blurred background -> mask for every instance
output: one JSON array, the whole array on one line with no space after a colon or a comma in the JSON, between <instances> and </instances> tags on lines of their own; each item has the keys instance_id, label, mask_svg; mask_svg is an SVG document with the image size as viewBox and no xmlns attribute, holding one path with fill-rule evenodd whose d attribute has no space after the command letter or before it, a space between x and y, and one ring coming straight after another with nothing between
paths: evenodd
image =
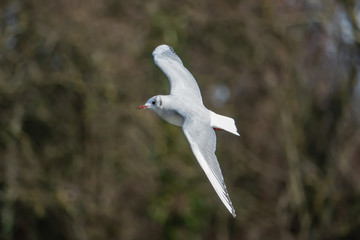
<instances>
[{"instance_id":1,"label":"blurred background","mask_svg":"<svg viewBox=\"0 0 360 240\"><path fill-rule=\"evenodd\" d=\"M360 25L360 2L355 0L332 1L326 0L242 0L210 1L64 0L40 1L2 0L0 4L0 238L6 240L65 239L76 240L109 239L198 239L215 240L238 239L360 239ZM217 155L237 214L235 220L222 204L193 155L181 129L165 122L149 111L137 111L136 107L153 95L169 93L169 81L154 63L151 54L155 47L164 43L172 46L197 80L206 106L219 114L235 118L241 137L218 131Z\"/></svg>"}]
</instances>

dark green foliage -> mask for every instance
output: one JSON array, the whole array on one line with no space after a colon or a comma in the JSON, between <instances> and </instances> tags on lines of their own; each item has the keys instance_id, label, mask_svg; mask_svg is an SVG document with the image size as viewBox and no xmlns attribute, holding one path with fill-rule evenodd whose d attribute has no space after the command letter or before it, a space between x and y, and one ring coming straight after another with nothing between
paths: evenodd
<instances>
[{"instance_id":1,"label":"dark green foliage","mask_svg":"<svg viewBox=\"0 0 360 240\"><path fill-rule=\"evenodd\" d=\"M360 42L358 4L355 0L339 1L148 1L118 0L28 1L9 0L0 2L0 240L71 239L359 239L360 179L360 127L359 62ZM234 117L241 135L237 137L218 131L217 153L237 216L234 220L219 200L195 159L180 128L167 124L152 113L135 109L152 95L169 93L169 82L153 62L151 54L154 48L163 43L171 45L198 81L206 106L218 113ZM214 97L216 90L225 86L231 95L224 102Z\"/></svg>"}]
</instances>

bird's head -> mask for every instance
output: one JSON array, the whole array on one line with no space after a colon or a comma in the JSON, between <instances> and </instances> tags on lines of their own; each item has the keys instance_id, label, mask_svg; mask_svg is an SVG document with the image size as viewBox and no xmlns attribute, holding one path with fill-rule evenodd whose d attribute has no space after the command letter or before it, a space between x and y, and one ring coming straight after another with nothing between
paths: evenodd
<instances>
[{"instance_id":1,"label":"bird's head","mask_svg":"<svg viewBox=\"0 0 360 240\"><path fill-rule=\"evenodd\" d=\"M162 103L163 103L161 96L153 96L155 97L151 97L144 105L141 105L137 108L140 109L148 109L155 110L162 109L163 105Z\"/></svg>"}]
</instances>

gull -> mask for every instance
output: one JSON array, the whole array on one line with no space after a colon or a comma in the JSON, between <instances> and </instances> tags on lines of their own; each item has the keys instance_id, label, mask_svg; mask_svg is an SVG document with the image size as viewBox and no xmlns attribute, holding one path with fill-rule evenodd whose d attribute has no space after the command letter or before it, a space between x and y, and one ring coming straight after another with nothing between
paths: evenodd
<instances>
[{"instance_id":1,"label":"gull","mask_svg":"<svg viewBox=\"0 0 360 240\"><path fill-rule=\"evenodd\" d=\"M224 130L239 136L234 120L232 118L220 115L215 113L204 106L200 90L196 81L190 72L184 66L181 60L171 46L165 45L159 45L153 52L154 61L159 68L163 71L169 80L171 86L170 95L158 95L150 98L145 104L138 107L138 109L150 109L166 121L177 126L181 126L184 133L196 158L206 175L222 202L232 215L236 218L235 210L233 206L226 187L220 166L215 155L216 145L216 135L214 130Z\"/></svg>"}]
</instances>

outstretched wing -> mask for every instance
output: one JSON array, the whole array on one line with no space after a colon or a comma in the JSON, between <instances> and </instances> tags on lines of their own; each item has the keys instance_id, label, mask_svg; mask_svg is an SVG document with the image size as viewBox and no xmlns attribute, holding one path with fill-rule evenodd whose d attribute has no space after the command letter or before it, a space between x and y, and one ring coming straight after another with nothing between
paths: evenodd
<instances>
[{"instance_id":1,"label":"outstretched wing","mask_svg":"<svg viewBox=\"0 0 360 240\"><path fill-rule=\"evenodd\" d=\"M215 154L216 146L216 136L214 130L210 126L202 125L198 122L193 121L189 119L186 119L182 127L185 134L190 144L192 150L195 156L205 173L216 192L225 206L235 218L236 215L226 187L219 163Z\"/></svg>"},{"instance_id":2,"label":"outstretched wing","mask_svg":"<svg viewBox=\"0 0 360 240\"><path fill-rule=\"evenodd\" d=\"M192 98L196 101L202 102L201 92L196 81L192 75L184 66L181 60L172 48L166 45L160 45L153 51L154 61L159 68L165 73L168 78L170 82L171 88L170 93L176 95L184 96L188 96Z\"/></svg>"}]
</instances>

